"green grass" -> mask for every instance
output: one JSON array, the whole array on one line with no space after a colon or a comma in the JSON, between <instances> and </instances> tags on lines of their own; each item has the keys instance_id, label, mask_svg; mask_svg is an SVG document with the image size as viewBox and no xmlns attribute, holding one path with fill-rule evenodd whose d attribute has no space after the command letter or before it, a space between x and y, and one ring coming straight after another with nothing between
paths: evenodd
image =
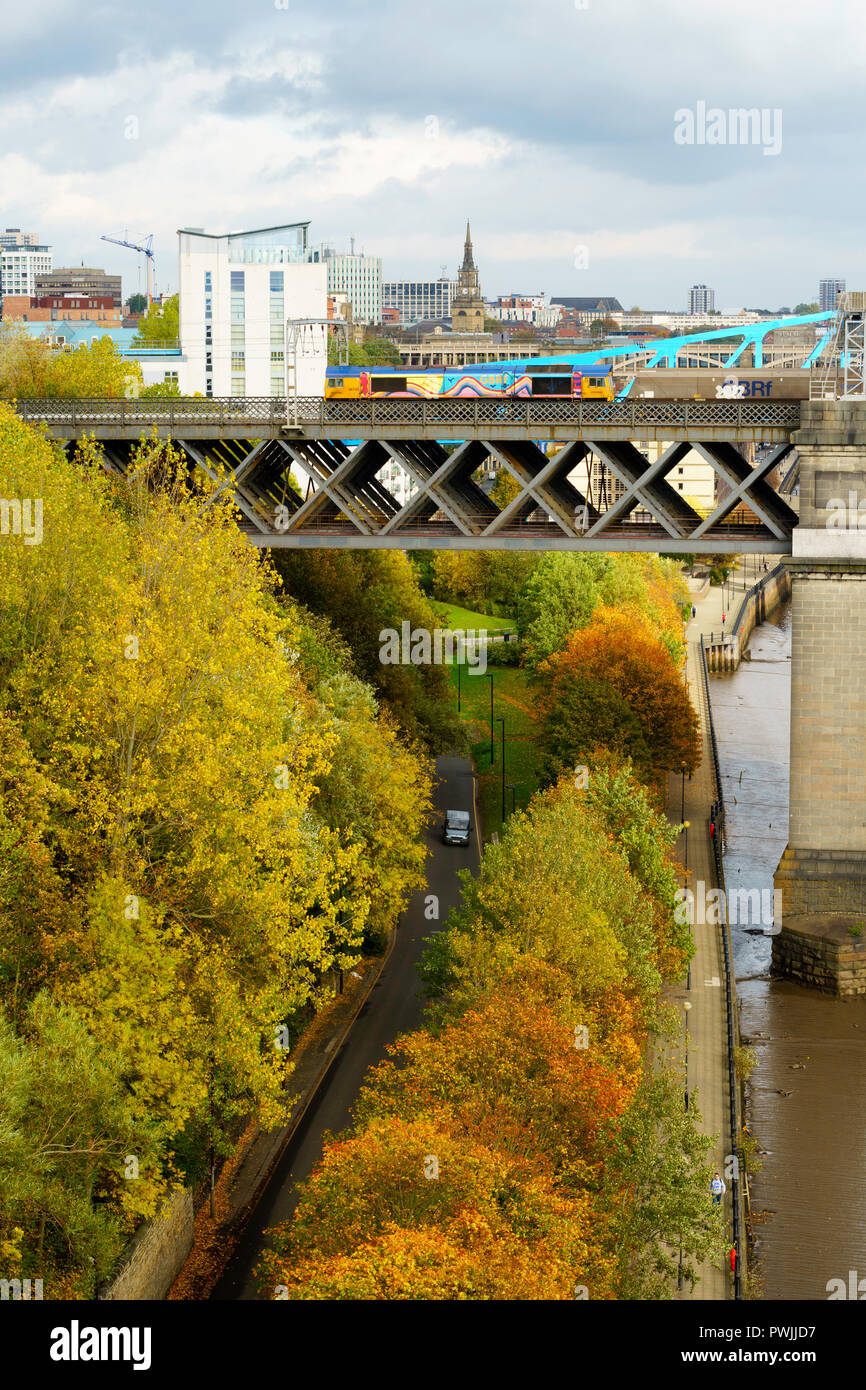
<instances>
[{"instance_id":1,"label":"green grass","mask_svg":"<svg viewBox=\"0 0 866 1390\"><path fill-rule=\"evenodd\" d=\"M479 776L479 810L485 837L501 829L501 748L502 726L494 722L495 764L491 768L490 753L490 675L493 680L493 715L505 718L505 782L515 784L515 802L517 809L524 808L538 788L541 770L541 758L537 745L537 727L532 716L536 698L523 669L512 667L491 667L487 675L470 675L467 666L461 668L461 718L469 732L472 753ZM449 672L456 706L457 696L457 667L453 665ZM512 793L506 788L506 815L511 813Z\"/></svg>"},{"instance_id":2,"label":"green grass","mask_svg":"<svg viewBox=\"0 0 866 1390\"><path fill-rule=\"evenodd\" d=\"M436 612L441 615L451 630L480 629L507 629L516 627L513 619L499 617L478 613L453 604L434 600L433 605Z\"/></svg>"}]
</instances>

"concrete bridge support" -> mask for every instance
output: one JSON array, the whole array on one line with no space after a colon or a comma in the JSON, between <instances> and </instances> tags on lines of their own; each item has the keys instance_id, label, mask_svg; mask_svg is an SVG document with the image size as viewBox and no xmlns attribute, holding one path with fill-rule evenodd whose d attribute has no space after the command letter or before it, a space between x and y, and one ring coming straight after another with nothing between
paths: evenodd
<instances>
[{"instance_id":1,"label":"concrete bridge support","mask_svg":"<svg viewBox=\"0 0 866 1390\"><path fill-rule=\"evenodd\" d=\"M774 878L782 894L783 923L792 928L799 923L813 932L838 934L847 918L856 940L858 916L866 922L866 402L842 400L810 403L802 407L801 426L794 439L800 455L800 523L794 532L791 569L793 592L789 841Z\"/></svg>"}]
</instances>

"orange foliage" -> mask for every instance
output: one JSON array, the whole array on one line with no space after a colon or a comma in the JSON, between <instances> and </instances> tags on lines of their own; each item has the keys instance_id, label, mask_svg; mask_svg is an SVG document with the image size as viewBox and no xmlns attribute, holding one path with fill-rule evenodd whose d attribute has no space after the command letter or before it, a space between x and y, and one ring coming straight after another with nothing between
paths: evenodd
<instances>
[{"instance_id":1,"label":"orange foliage","mask_svg":"<svg viewBox=\"0 0 866 1390\"><path fill-rule=\"evenodd\" d=\"M423 1030L403 1036L390 1050L394 1059L377 1068L362 1096L360 1115L433 1115L452 1132L470 1135L513 1157L527 1157L560 1179L587 1181L603 1156L599 1143L602 1126L623 1112L639 1082L641 1058L637 1037L639 1006L612 989L594 1007L565 1005L568 981L557 970L526 957L490 995L435 1037ZM557 989L561 990L559 1009L553 1000Z\"/></svg>"},{"instance_id":2,"label":"orange foliage","mask_svg":"<svg viewBox=\"0 0 866 1390\"><path fill-rule=\"evenodd\" d=\"M586 678L608 682L627 702L640 724L656 768L695 769L699 759L698 718L668 651L646 618L636 610L599 608L590 625L571 634L563 651L554 655L540 668L547 678L540 688L541 715L545 720L556 719L559 702L573 679Z\"/></svg>"},{"instance_id":3,"label":"orange foliage","mask_svg":"<svg viewBox=\"0 0 866 1390\"><path fill-rule=\"evenodd\" d=\"M331 1144L305 1189L293 1224L276 1234L273 1248L264 1255L259 1271L261 1290L271 1298L310 1299L571 1299L577 1284L584 1284L593 1298L611 1297L612 1261L598 1254L589 1197L582 1193L562 1195L530 1165L489 1149L475 1138L447 1134L433 1119L387 1119L372 1120L356 1138Z\"/></svg>"}]
</instances>

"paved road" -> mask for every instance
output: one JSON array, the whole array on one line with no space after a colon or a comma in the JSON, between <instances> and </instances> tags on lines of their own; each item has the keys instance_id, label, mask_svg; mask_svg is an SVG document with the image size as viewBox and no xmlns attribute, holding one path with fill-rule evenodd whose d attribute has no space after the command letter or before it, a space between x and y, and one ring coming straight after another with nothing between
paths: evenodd
<instances>
[{"instance_id":1,"label":"paved road","mask_svg":"<svg viewBox=\"0 0 866 1390\"><path fill-rule=\"evenodd\" d=\"M428 832L428 887L414 895L401 919L391 956L321 1088L270 1181L231 1262L211 1296L219 1300L255 1299L258 1295L252 1273L266 1242L262 1232L289 1219L296 1203L296 1183L305 1179L322 1156L322 1133L327 1130L336 1133L347 1126L366 1071L384 1058L386 1046L402 1033L418 1026L423 1014L416 964L422 955L423 941L438 925L424 917L425 894L434 893L439 896L440 926L460 898L460 886L455 873L462 867L478 868L479 848L474 812L472 769L467 759L449 756L436 759L439 781L434 798L438 818ZM474 815L470 849L448 846L441 843L441 820L446 808L467 810Z\"/></svg>"}]
</instances>

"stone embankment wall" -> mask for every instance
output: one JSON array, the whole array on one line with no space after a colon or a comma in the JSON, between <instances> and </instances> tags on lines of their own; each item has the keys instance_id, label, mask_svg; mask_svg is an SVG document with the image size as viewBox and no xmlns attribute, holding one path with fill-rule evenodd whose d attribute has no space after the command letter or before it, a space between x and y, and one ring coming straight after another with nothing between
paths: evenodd
<instances>
[{"instance_id":1,"label":"stone embankment wall","mask_svg":"<svg viewBox=\"0 0 866 1390\"><path fill-rule=\"evenodd\" d=\"M160 1300L164 1298L192 1249L194 1222L193 1196L191 1189L184 1188L172 1194L160 1215L142 1224L133 1237L111 1281L100 1288L98 1298L105 1300Z\"/></svg>"},{"instance_id":2,"label":"stone embankment wall","mask_svg":"<svg viewBox=\"0 0 866 1390\"><path fill-rule=\"evenodd\" d=\"M778 565L747 592L736 615L723 632L705 637L705 648L709 670L714 672L737 670L754 628L764 621L779 606L791 596L791 579L784 562Z\"/></svg>"},{"instance_id":3,"label":"stone embankment wall","mask_svg":"<svg viewBox=\"0 0 866 1390\"><path fill-rule=\"evenodd\" d=\"M866 994L866 947L862 939L846 938L841 927L833 932L825 918L801 918L792 923L785 923L772 943L772 969L774 974L793 980L804 986L842 998L847 998Z\"/></svg>"}]
</instances>

